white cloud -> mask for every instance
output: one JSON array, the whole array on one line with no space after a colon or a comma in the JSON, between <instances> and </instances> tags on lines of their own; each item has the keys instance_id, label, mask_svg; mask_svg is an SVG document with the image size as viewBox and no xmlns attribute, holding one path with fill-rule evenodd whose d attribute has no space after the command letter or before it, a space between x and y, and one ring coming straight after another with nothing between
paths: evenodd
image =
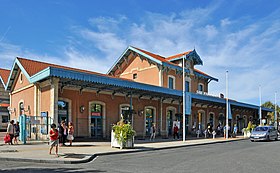
<instances>
[{"instance_id":1,"label":"white cloud","mask_svg":"<svg viewBox=\"0 0 280 173\"><path fill-rule=\"evenodd\" d=\"M223 19L220 21L221 25L220 23L221 27L224 27L230 25L232 22L227 18Z\"/></svg>"}]
</instances>

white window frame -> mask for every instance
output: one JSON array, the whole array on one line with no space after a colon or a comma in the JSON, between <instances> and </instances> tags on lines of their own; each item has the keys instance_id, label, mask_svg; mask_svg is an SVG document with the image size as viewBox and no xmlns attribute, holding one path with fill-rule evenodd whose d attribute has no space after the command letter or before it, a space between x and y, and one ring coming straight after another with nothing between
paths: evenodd
<instances>
[{"instance_id":1,"label":"white window frame","mask_svg":"<svg viewBox=\"0 0 280 173\"><path fill-rule=\"evenodd\" d=\"M177 89L175 88L176 78L172 75L168 75L168 86L167 86L169 89L169 78L172 78L173 80L173 89ZM171 89L171 88L170 87L170 89Z\"/></svg>"}]
</instances>

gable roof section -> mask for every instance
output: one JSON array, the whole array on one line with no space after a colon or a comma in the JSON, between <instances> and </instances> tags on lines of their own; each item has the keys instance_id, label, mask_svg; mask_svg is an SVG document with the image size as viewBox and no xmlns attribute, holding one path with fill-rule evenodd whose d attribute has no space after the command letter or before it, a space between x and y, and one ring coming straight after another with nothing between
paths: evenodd
<instances>
[{"instance_id":1,"label":"gable roof section","mask_svg":"<svg viewBox=\"0 0 280 173\"><path fill-rule=\"evenodd\" d=\"M34 81L34 76L36 76L36 74L41 73L46 69L50 67L61 68L61 69L70 70L81 72L83 73L94 74L102 76L108 76L105 74L103 74L95 72L85 70L74 68L58 65L49 63L32 60L23 58L17 57L14 62L12 69L12 70L7 81L6 88L6 90L10 90L15 79L17 74L17 71L20 69L24 74L30 83L33 83ZM127 80L129 79L125 79L123 80Z\"/></svg>"},{"instance_id":2,"label":"gable roof section","mask_svg":"<svg viewBox=\"0 0 280 173\"><path fill-rule=\"evenodd\" d=\"M182 71L182 67L178 66L178 65L171 62L169 61L174 61L178 59L182 59L184 57L183 56L187 55L187 58L191 58L194 59L197 64L201 64L203 63L198 55L195 50L175 55L168 58L149 52L145 50L140 49L132 46L129 46L122 54L109 70L107 73L108 75L112 72L116 71L117 70L119 65L122 64L129 55L131 53L137 54L140 56L147 58L148 60L153 62L164 67L170 68L174 69L178 71ZM207 74L195 69L195 74L197 75L211 80L218 81L218 79L210 76L211 75L207 75ZM190 72L189 69L185 68L185 71L189 73Z\"/></svg>"},{"instance_id":3,"label":"gable roof section","mask_svg":"<svg viewBox=\"0 0 280 173\"><path fill-rule=\"evenodd\" d=\"M0 68L0 79L4 87L5 87L9 77L10 71L11 70L3 69Z\"/></svg>"},{"instance_id":4,"label":"gable roof section","mask_svg":"<svg viewBox=\"0 0 280 173\"><path fill-rule=\"evenodd\" d=\"M170 62L165 60L165 58L159 55L155 54L152 53L135 47L129 46L121 55L112 66L108 71L107 74L109 74L117 70L119 65L122 64L129 55L130 53L137 54L141 57L147 58L149 62L150 61L156 63L156 64L165 66L171 68L179 70L181 70L181 67L179 67L176 65Z\"/></svg>"},{"instance_id":5,"label":"gable roof section","mask_svg":"<svg viewBox=\"0 0 280 173\"><path fill-rule=\"evenodd\" d=\"M192 50L186 52L171 56L166 58L167 60L171 62L177 60L182 59L184 55L185 56L187 57L185 58L191 59L194 63L194 65L203 65L203 62L200 57L197 53L195 49L194 50L190 51Z\"/></svg>"}]
</instances>

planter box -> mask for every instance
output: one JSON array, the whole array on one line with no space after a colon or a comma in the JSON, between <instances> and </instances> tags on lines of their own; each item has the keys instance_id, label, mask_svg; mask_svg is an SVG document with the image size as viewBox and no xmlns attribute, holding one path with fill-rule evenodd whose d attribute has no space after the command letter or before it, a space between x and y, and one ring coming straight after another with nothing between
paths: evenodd
<instances>
[{"instance_id":1,"label":"planter box","mask_svg":"<svg viewBox=\"0 0 280 173\"><path fill-rule=\"evenodd\" d=\"M111 135L111 145L112 149L114 147L122 149L125 148L134 148L134 135L132 138L128 139L126 143L121 142L116 139L115 136L115 134L112 130Z\"/></svg>"},{"instance_id":2,"label":"planter box","mask_svg":"<svg viewBox=\"0 0 280 173\"><path fill-rule=\"evenodd\" d=\"M251 132L244 131L244 138L250 138Z\"/></svg>"}]
</instances>

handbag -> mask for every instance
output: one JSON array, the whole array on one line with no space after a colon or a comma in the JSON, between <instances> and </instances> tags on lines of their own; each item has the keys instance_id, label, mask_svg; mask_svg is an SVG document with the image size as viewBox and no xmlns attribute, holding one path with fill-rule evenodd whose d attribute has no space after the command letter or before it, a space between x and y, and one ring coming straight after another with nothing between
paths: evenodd
<instances>
[{"instance_id":1,"label":"handbag","mask_svg":"<svg viewBox=\"0 0 280 173\"><path fill-rule=\"evenodd\" d=\"M5 138L4 136L4 141L5 143L9 143L11 140L10 135L8 134L6 134Z\"/></svg>"}]
</instances>

